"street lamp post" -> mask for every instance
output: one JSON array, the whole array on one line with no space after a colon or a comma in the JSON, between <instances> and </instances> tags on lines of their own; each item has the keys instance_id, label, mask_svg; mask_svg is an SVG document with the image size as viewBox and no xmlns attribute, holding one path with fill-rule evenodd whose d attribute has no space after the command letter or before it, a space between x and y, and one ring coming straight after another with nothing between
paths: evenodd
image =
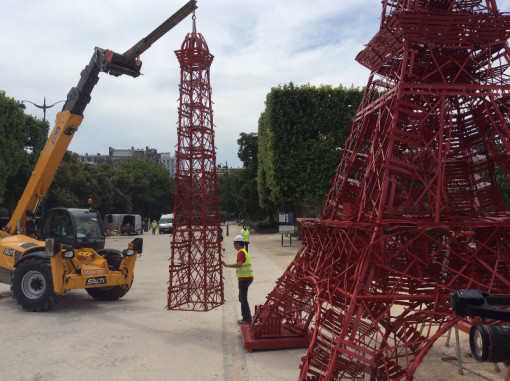
<instances>
[{"instance_id":1,"label":"street lamp post","mask_svg":"<svg viewBox=\"0 0 510 381\"><path fill-rule=\"evenodd\" d=\"M20 104L18 104L18 107L22 109L26 109L24 102L28 102L37 107L43 109L43 120L46 121L46 111L47 109L52 107L59 103L64 102L65 102L65 100L61 100L56 102L55 103L50 105L46 105L46 98L44 97L43 105L42 106L30 101L26 100L22 100Z\"/></svg>"},{"instance_id":2,"label":"street lamp post","mask_svg":"<svg viewBox=\"0 0 510 381\"><path fill-rule=\"evenodd\" d=\"M230 197L229 190L229 178L228 163L227 160L225 165L226 171L226 192L225 192L227 197L226 198L226 207L227 211L226 224L226 236L229 236L229 215L230 217L229 210Z\"/></svg>"}]
</instances>

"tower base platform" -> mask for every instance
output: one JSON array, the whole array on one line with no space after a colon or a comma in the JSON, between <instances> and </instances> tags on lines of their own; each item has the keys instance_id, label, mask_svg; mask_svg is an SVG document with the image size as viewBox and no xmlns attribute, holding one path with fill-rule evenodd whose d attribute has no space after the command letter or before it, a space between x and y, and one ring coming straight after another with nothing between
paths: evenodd
<instances>
[{"instance_id":1,"label":"tower base platform","mask_svg":"<svg viewBox=\"0 0 510 381\"><path fill-rule=\"evenodd\" d=\"M245 350L249 352L253 350L287 349L302 348L308 348L311 340L311 333L309 332L304 336L287 336L273 337L257 338L250 334L249 324L241 324L240 326Z\"/></svg>"}]
</instances>

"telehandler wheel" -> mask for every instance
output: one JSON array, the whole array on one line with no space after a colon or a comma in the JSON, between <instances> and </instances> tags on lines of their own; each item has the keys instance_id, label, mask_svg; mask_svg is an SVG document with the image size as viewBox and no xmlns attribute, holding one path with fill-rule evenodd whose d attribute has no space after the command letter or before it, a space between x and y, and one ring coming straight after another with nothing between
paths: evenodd
<instances>
[{"instance_id":1,"label":"telehandler wheel","mask_svg":"<svg viewBox=\"0 0 510 381\"><path fill-rule=\"evenodd\" d=\"M53 284L50 261L39 258L28 258L20 263L15 269L12 280L11 289L13 296L23 309L28 311L35 312L46 311L52 308L59 300L53 289Z\"/></svg>"},{"instance_id":2,"label":"telehandler wheel","mask_svg":"<svg viewBox=\"0 0 510 381\"><path fill-rule=\"evenodd\" d=\"M118 286L111 286L109 287L86 288L87 293L96 300L103 301L115 301L123 297L129 290L131 286L128 287ZM131 285L134 279L134 275L132 279Z\"/></svg>"},{"instance_id":3,"label":"telehandler wheel","mask_svg":"<svg viewBox=\"0 0 510 381\"><path fill-rule=\"evenodd\" d=\"M131 284L129 287L115 286L106 287L90 288L86 288L87 293L96 300L103 301L114 301L119 299L125 295L129 290L131 286L134 279L134 275ZM102 255L106 258L109 268L113 270L119 270L123 257L120 251L112 249L106 249L97 252Z\"/></svg>"}]
</instances>

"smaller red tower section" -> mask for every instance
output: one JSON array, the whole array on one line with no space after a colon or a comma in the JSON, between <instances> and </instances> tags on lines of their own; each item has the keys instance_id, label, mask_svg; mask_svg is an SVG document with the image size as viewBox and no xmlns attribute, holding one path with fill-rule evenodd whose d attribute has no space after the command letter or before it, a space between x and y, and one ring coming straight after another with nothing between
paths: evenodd
<instances>
[{"instance_id":1,"label":"smaller red tower section","mask_svg":"<svg viewBox=\"0 0 510 381\"><path fill-rule=\"evenodd\" d=\"M193 32L187 34L180 50L175 51L181 68L178 132L178 146L176 157L174 220L171 245L170 272L167 309L174 310L207 311L224 304L224 291L222 277L220 228L218 198L218 189L210 79L210 69L214 56L210 53L205 40L201 34L196 32L195 17L193 15Z\"/></svg>"}]
</instances>

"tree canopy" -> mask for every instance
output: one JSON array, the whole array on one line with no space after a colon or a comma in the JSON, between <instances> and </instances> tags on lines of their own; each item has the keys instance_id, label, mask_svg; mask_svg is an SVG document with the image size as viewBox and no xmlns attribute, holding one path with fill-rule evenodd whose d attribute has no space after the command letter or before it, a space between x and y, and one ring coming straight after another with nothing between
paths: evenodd
<instances>
[{"instance_id":1,"label":"tree canopy","mask_svg":"<svg viewBox=\"0 0 510 381\"><path fill-rule=\"evenodd\" d=\"M174 207L174 192L175 182L166 169L162 166L149 159L133 158L129 158L121 161L116 168L133 178L130 188L125 189L126 194L131 195L131 200L134 210L145 216L150 216L151 219L158 218L162 214L168 213L172 211Z\"/></svg>"},{"instance_id":2,"label":"tree canopy","mask_svg":"<svg viewBox=\"0 0 510 381\"><path fill-rule=\"evenodd\" d=\"M49 126L45 121L39 120L23 113L22 109L18 108L18 102L12 98L8 98L3 91L0 91L0 204L11 213L14 209L45 143L48 135Z\"/></svg>"},{"instance_id":3,"label":"tree canopy","mask_svg":"<svg viewBox=\"0 0 510 381\"><path fill-rule=\"evenodd\" d=\"M359 88L350 88L325 86L317 87L308 85L295 86L291 83L271 90L266 99L266 107L259 120L258 133L258 174L257 178L260 204L266 211L274 210L275 206L279 208L297 212L299 216L317 213L326 196L339 161L340 151L348 135L354 114L362 98L363 90Z\"/></svg>"},{"instance_id":4,"label":"tree canopy","mask_svg":"<svg viewBox=\"0 0 510 381\"><path fill-rule=\"evenodd\" d=\"M88 207L88 198L93 200L93 207L103 213L135 213L157 220L161 214L172 211L174 202L174 181L164 167L151 160L139 158L131 158L123 160L116 167L106 163L98 166L90 166L79 161L78 155L68 151L60 164L46 198L42 203L40 213L49 208L60 206L84 208ZM4 92L0 90L0 208L6 216L13 212L25 188L29 178L48 137L49 127L47 122L24 114L16 100L7 97Z\"/></svg>"},{"instance_id":5,"label":"tree canopy","mask_svg":"<svg viewBox=\"0 0 510 381\"><path fill-rule=\"evenodd\" d=\"M257 184L258 152L258 138L256 133L241 133L237 142L239 146L238 156L243 163L244 170L239 174L240 178L239 177L240 186L238 192L238 204L240 208L241 217L254 219L263 217L264 212L259 203Z\"/></svg>"},{"instance_id":6,"label":"tree canopy","mask_svg":"<svg viewBox=\"0 0 510 381\"><path fill-rule=\"evenodd\" d=\"M161 214L167 213L173 209L174 182L165 168L151 160L140 158L128 158L123 160L115 167L108 163L92 166L83 163L78 160L78 155L67 152L59 167L49 192L45 207L50 208L59 206L85 208L89 199L93 200L92 206L103 214L110 213L135 213L151 219L158 219Z\"/></svg>"}]
</instances>

